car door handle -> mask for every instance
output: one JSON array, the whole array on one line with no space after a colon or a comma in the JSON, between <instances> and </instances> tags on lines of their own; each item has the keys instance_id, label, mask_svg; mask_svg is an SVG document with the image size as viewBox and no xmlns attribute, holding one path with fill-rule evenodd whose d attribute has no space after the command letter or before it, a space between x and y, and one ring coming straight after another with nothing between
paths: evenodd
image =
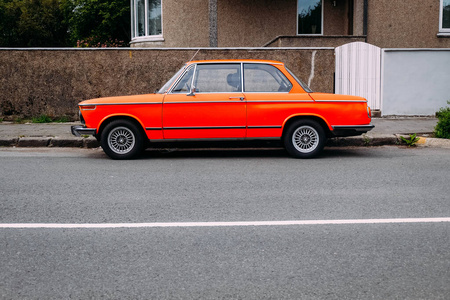
<instances>
[{"instance_id":1,"label":"car door handle","mask_svg":"<svg viewBox=\"0 0 450 300\"><path fill-rule=\"evenodd\" d=\"M240 101L244 101L245 97L229 97L230 101L232 99L239 99Z\"/></svg>"}]
</instances>

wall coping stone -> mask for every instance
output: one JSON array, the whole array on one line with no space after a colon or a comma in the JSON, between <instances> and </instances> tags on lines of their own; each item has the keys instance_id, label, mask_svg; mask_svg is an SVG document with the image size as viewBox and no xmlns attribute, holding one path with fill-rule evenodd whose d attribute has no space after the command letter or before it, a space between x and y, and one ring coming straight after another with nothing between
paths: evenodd
<instances>
[{"instance_id":1,"label":"wall coping stone","mask_svg":"<svg viewBox=\"0 0 450 300\"><path fill-rule=\"evenodd\" d=\"M0 51L116 51L120 50L125 51L137 51L135 50L144 51L169 51L204 50L212 51L217 50L217 51L228 50L263 50L267 51L286 50L334 50L336 47L201 47L179 48L170 48L136 47L120 47L118 48L109 47L105 48L0 48Z\"/></svg>"}]
</instances>

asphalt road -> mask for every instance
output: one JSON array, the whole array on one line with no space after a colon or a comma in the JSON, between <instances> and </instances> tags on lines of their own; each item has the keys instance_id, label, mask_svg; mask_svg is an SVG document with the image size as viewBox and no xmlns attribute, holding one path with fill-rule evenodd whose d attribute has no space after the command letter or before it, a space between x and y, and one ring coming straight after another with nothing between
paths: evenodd
<instances>
[{"instance_id":1,"label":"asphalt road","mask_svg":"<svg viewBox=\"0 0 450 300\"><path fill-rule=\"evenodd\" d=\"M370 148L329 148L319 159L299 160L290 158L281 150L257 150L148 152L140 159L132 161L112 161L99 150L57 149L0 149L0 226L0 285L0 299L303 299L450 299L450 222L371 223L366 220L408 218L450 218L450 150L444 149L376 147ZM276 223L261 226L216 225L197 223L198 227L187 227L187 222L229 222L282 221L287 220L317 220L315 225L280 225ZM82 228L88 224L124 224L125 228ZM327 220L360 220L361 224L327 224ZM76 228L41 228L49 224L81 224ZM162 222L160 227L132 227L133 224ZM35 228L9 228L10 223L34 224ZM177 227L168 227L169 222L180 222Z\"/></svg>"}]
</instances>

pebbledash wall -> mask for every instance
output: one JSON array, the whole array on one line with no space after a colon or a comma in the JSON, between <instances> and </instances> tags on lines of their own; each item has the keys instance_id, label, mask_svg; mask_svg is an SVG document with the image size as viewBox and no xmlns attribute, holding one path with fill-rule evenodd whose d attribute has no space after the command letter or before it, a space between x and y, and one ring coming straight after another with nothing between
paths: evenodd
<instances>
[{"instance_id":1,"label":"pebbledash wall","mask_svg":"<svg viewBox=\"0 0 450 300\"><path fill-rule=\"evenodd\" d=\"M334 48L183 48L116 48L64 49L53 48L49 49L0 49L0 118L4 120L13 120L17 118L27 118L45 115L56 117L67 117L73 120L77 119L77 103L83 100L100 97L151 93L162 86L184 63L190 60L221 59L265 59L283 61L299 77L310 84L312 89L319 92L333 92L334 84Z\"/></svg>"}]
</instances>

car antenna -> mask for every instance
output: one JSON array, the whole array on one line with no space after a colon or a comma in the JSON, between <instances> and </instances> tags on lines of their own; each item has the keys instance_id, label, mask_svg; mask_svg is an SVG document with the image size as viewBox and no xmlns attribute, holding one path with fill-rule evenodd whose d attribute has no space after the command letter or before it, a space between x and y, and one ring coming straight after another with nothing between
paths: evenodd
<instances>
[{"instance_id":1,"label":"car antenna","mask_svg":"<svg viewBox=\"0 0 450 300\"><path fill-rule=\"evenodd\" d=\"M199 48L193 56L188 63L190 63L201 49Z\"/></svg>"}]
</instances>

